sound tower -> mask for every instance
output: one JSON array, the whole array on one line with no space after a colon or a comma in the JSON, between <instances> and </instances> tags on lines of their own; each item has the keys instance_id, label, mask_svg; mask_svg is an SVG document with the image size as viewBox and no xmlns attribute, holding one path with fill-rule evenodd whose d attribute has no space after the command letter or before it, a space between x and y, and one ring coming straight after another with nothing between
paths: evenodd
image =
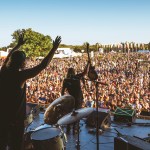
<instances>
[{"instance_id":1,"label":"sound tower","mask_svg":"<svg viewBox=\"0 0 150 150\"><path fill-rule=\"evenodd\" d=\"M111 119L109 111L109 109L105 109L99 108L98 110L99 116L98 114L99 120L98 118L99 122L99 128L105 129L106 128L110 127L111 123ZM96 127L96 108L87 118L86 122L87 126L94 127Z\"/></svg>"}]
</instances>

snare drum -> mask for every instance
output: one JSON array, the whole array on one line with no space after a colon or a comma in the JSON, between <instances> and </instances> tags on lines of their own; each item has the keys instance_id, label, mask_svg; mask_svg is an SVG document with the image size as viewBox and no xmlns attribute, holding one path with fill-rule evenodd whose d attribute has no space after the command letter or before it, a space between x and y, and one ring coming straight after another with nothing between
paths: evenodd
<instances>
[{"instance_id":1,"label":"snare drum","mask_svg":"<svg viewBox=\"0 0 150 150\"><path fill-rule=\"evenodd\" d=\"M31 138L31 134L35 131L43 128L50 127L51 127L51 125L43 124L45 125L40 125L40 126L34 129L31 129L27 131L25 131L24 136L24 150L35 150L32 143Z\"/></svg>"},{"instance_id":2,"label":"snare drum","mask_svg":"<svg viewBox=\"0 0 150 150\"><path fill-rule=\"evenodd\" d=\"M63 150L65 149L64 145L65 133L62 132L61 128L53 126L45 125L43 125L35 129L33 133L31 135L31 139L33 146L35 150Z\"/></svg>"}]
</instances>

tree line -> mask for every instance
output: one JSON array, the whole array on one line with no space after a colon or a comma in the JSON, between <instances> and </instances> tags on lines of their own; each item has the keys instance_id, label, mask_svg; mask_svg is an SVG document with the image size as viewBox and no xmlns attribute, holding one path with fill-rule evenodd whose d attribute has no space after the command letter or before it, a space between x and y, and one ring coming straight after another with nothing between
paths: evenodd
<instances>
[{"instance_id":1,"label":"tree line","mask_svg":"<svg viewBox=\"0 0 150 150\"><path fill-rule=\"evenodd\" d=\"M24 36L27 40L25 44L21 47L21 50L25 51L28 57L32 57L37 56L35 57L41 56L45 56L48 52L49 50L52 46L52 39L49 35L45 35L38 32L34 31L30 28L26 29L19 29L15 31L14 32L12 35L13 41L6 47L1 47L0 50L4 50L5 51L9 48L11 48L15 46L18 41L18 36L20 32L24 32ZM95 43L95 44L89 46L89 51L95 51L95 52L99 50L99 48L102 48L105 53L112 51L112 50L118 52L123 52L125 53L129 51L130 49L130 52L135 52L139 50L140 49L149 49L150 51L150 42L147 44L135 44L134 42L126 43L128 42L121 43L117 45L113 44L114 45L103 45L99 43ZM66 48L68 47L72 49L76 52L86 52L86 48L87 42L86 42L81 45L72 45L60 44L60 47L63 48L63 47Z\"/></svg>"}]
</instances>

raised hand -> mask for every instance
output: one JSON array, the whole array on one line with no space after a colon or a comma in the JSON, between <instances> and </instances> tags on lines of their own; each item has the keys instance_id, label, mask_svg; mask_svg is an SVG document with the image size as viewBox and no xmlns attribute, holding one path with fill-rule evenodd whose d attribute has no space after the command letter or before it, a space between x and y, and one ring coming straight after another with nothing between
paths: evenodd
<instances>
[{"instance_id":1,"label":"raised hand","mask_svg":"<svg viewBox=\"0 0 150 150\"><path fill-rule=\"evenodd\" d=\"M55 40L53 42L53 49L57 49L59 45L61 42L61 36L57 36Z\"/></svg>"},{"instance_id":2,"label":"raised hand","mask_svg":"<svg viewBox=\"0 0 150 150\"><path fill-rule=\"evenodd\" d=\"M26 41L26 39L24 39L24 33L22 32L23 33L19 33L18 42L19 47L20 46L24 44Z\"/></svg>"},{"instance_id":3,"label":"raised hand","mask_svg":"<svg viewBox=\"0 0 150 150\"><path fill-rule=\"evenodd\" d=\"M18 30L17 34L18 32L18 44L10 51L5 60L1 68L1 70L5 69L6 67L7 61L8 63L9 58L12 54L14 51L18 50L18 48L26 42L26 39L24 39L24 32L19 32Z\"/></svg>"}]
</instances>

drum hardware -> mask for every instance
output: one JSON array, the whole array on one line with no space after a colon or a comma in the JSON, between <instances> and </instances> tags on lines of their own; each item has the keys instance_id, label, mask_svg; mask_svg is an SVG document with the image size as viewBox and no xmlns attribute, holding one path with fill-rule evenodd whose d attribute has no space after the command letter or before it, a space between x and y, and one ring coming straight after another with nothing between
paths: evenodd
<instances>
[{"instance_id":1,"label":"drum hardware","mask_svg":"<svg viewBox=\"0 0 150 150\"><path fill-rule=\"evenodd\" d=\"M58 120L58 124L61 125L67 125L77 122L77 134L78 136L76 142L76 146L77 150L80 150L80 138L79 134L80 130L80 125L79 123L80 119L81 119L88 116L88 115L92 113L94 109L92 108L84 108L76 110L75 110L72 112L66 115L60 119Z\"/></svg>"},{"instance_id":2,"label":"drum hardware","mask_svg":"<svg viewBox=\"0 0 150 150\"><path fill-rule=\"evenodd\" d=\"M25 121L24 120L24 125L27 129L29 125L33 122L34 118L32 113L31 113L27 115Z\"/></svg>"},{"instance_id":3,"label":"drum hardware","mask_svg":"<svg viewBox=\"0 0 150 150\"><path fill-rule=\"evenodd\" d=\"M94 108L80 108L82 109L78 109L66 115L60 119L58 120L57 124L60 125L66 125L71 124L77 121L78 121L83 118L86 117L94 111Z\"/></svg>"},{"instance_id":4,"label":"drum hardware","mask_svg":"<svg viewBox=\"0 0 150 150\"><path fill-rule=\"evenodd\" d=\"M25 128L28 128L29 125L30 127L30 125L38 115L39 115L40 111L39 105L34 106L35 104L34 105L29 103L27 103L26 106L26 118L24 122ZM26 130L28 129L24 129Z\"/></svg>"},{"instance_id":5,"label":"drum hardware","mask_svg":"<svg viewBox=\"0 0 150 150\"><path fill-rule=\"evenodd\" d=\"M33 118L31 122L26 122L28 121L26 118L25 122L25 126L24 139L24 146L25 148L23 149L28 150L33 150L33 145L31 141L31 137L30 139L31 133L35 130L30 130L28 133L27 131L29 127L33 122L34 121ZM32 113L31 115L33 116Z\"/></svg>"},{"instance_id":6,"label":"drum hardware","mask_svg":"<svg viewBox=\"0 0 150 150\"><path fill-rule=\"evenodd\" d=\"M61 130L61 138L63 142L64 146L64 150L66 150L67 137L65 133L63 132L62 128L60 128L60 127L59 125L60 130Z\"/></svg>"},{"instance_id":7,"label":"drum hardware","mask_svg":"<svg viewBox=\"0 0 150 150\"><path fill-rule=\"evenodd\" d=\"M94 78L92 79L91 80L89 76L89 79L84 79L86 80L93 81L95 83L96 95L96 139L97 143L96 141L97 146L97 150L99 150L99 118L98 105L98 85L100 84L104 86L108 86L108 84L103 82L97 81L96 82L97 78L96 77L94 81Z\"/></svg>"},{"instance_id":8,"label":"drum hardware","mask_svg":"<svg viewBox=\"0 0 150 150\"><path fill-rule=\"evenodd\" d=\"M98 85L101 84L107 86L108 86L108 84L101 82L97 81L93 81L95 82L96 94L96 138L97 150L99 150L99 118L98 105Z\"/></svg>"},{"instance_id":9,"label":"drum hardware","mask_svg":"<svg viewBox=\"0 0 150 150\"><path fill-rule=\"evenodd\" d=\"M96 133L96 129L89 129L88 133L95 134ZM99 134L100 136L103 132L103 130L101 129L99 129Z\"/></svg>"},{"instance_id":10,"label":"drum hardware","mask_svg":"<svg viewBox=\"0 0 150 150\"><path fill-rule=\"evenodd\" d=\"M34 148L30 137L31 135L34 131L35 130L30 130L32 131L26 132L24 134L24 149L27 150L33 150L33 148Z\"/></svg>"},{"instance_id":11,"label":"drum hardware","mask_svg":"<svg viewBox=\"0 0 150 150\"><path fill-rule=\"evenodd\" d=\"M40 106L38 105L34 107L33 107L31 111L31 113L32 113L34 117L38 116L40 112Z\"/></svg>"},{"instance_id":12,"label":"drum hardware","mask_svg":"<svg viewBox=\"0 0 150 150\"><path fill-rule=\"evenodd\" d=\"M77 126L77 134L78 136L76 142L76 146L77 150L80 150L80 135L79 137L80 133L79 135L80 129L79 120L77 123L78 128Z\"/></svg>"}]
</instances>

